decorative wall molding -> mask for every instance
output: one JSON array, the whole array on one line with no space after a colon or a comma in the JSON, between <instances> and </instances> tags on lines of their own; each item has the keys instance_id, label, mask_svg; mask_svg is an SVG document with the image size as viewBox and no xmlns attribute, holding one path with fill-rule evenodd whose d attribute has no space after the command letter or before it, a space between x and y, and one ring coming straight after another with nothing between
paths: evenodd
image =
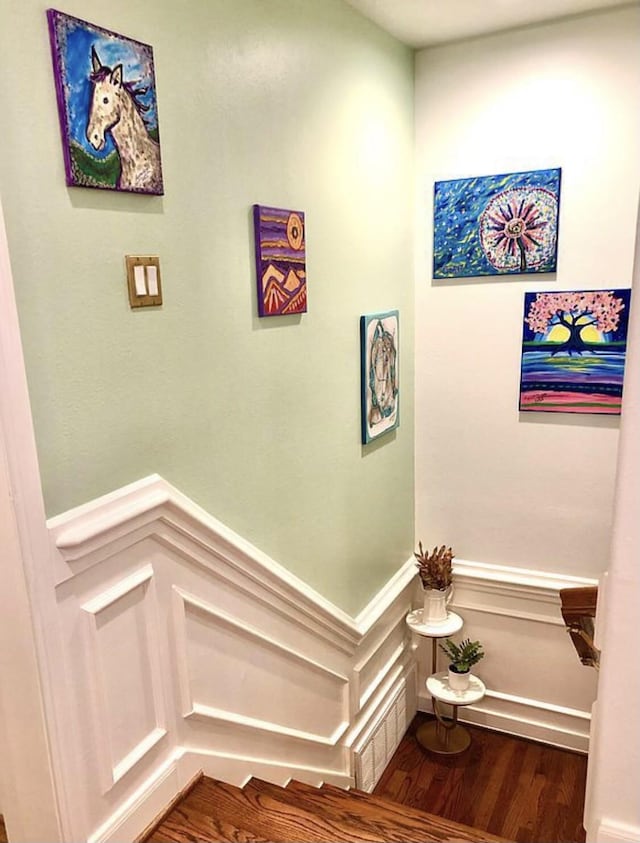
<instances>
[{"instance_id":1,"label":"decorative wall molding","mask_svg":"<svg viewBox=\"0 0 640 843\"><path fill-rule=\"evenodd\" d=\"M559 610L560 602L559 591L564 588L581 587L597 585L597 580L463 560L454 560L455 588L453 604L459 609L481 609L487 613L564 626Z\"/></svg>"},{"instance_id":2,"label":"decorative wall molding","mask_svg":"<svg viewBox=\"0 0 640 843\"><path fill-rule=\"evenodd\" d=\"M94 712L96 733L106 734L107 739L98 742L97 750L100 763L100 776L103 793L107 792L144 758L167 733L160 664L156 648L157 631L154 592L150 587L154 573L152 565L147 564L123 578L81 605L81 611L89 616L89 638L94 664ZM126 640L126 649L138 648L140 662L146 665L148 682L136 683L135 688L139 690L138 709L144 709L141 717L130 716L129 721L135 721L137 726L145 719L149 722L146 730L135 739L131 748L118 758L114 757L115 748L126 740L118 716L119 705L114 704L121 691L125 691L121 684L123 679L119 660L108 661L110 646L101 646L101 615L111 608L113 623L118 611L131 612L131 605L117 606L127 596L133 596L138 588L141 592L142 616L135 628L138 638ZM130 715L136 714L130 696L126 704ZM109 684L113 690L109 694Z\"/></svg>"},{"instance_id":3,"label":"decorative wall molding","mask_svg":"<svg viewBox=\"0 0 640 843\"><path fill-rule=\"evenodd\" d=\"M199 770L240 785L253 774L281 784L293 777L309 782L373 787L417 708L430 706L424 688L429 642L422 640L414 653L404 616L420 599L413 557L407 560L354 620L253 546L214 519L158 476L152 476L51 520L48 524L54 561L58 622L70 653L66 674L75 691L68 716L77 724L77 750L71 746L66 764L85 785L82 794L68 793L68 800L76 803L74 838L109 843L135 837L161 809ZM559 588L591 581L459 560L456 565L453 607L465 617L465 632L484 641L488 654L480 672L490 691L480 705L460 711L461 719L583 751L588 740L590 691L560 623ZM113 703L116 688L126 703L122 712ZM555 672L564 670L571 681L565 690ZM538 677L549 674L548 688Z\"/></svg>"},{"instance_id":4,"label":"decorative wall molding","mask_svg":"<svg viewBox=\"0 0 640 843\"><path fill-rule=\"evenodd\" d=\"M284 784L290 777L317 784L327 780L345 787L355 784L355 743L382 721L405 684L413 662L404 618L413 603L415 572L413 559L408 559L354 619L198 507L156 474L48 521L54 566L58 621L71 656L66 667L74 692L69 716L77 722L80 751L71 752L68 760L84 790L69 797L77 807L74 838L99 843L131 839L151 821L150 806L158 813L198 770L240 784L254 774ZM402 716L410 719L415 711L415 680L409 680L414 693L401 701ZM399 740L397 715L390 733ZM121 689L122 711L113 705Z\"/></svg>"}]
</instances>

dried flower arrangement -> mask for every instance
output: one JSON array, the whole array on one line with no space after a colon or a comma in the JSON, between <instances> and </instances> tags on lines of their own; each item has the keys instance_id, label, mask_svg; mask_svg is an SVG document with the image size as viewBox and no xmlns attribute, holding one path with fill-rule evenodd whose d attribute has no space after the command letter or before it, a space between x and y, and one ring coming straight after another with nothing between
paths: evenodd
<instances>
[{"instance_id":1,"label":"dried flower arrangement","mask_svg":"<svg viewBox=\"0 0 640 843\"><path fill-rule=\"evenodd\" d=\"M420 541L419 546L419 552L414 552L420 577L424 589L446 590L452 584L452 560L454 556L451 548L447 548L443 545L440 549L436 546L431 553L425 553Z\"/></svg>"}]
</instances>

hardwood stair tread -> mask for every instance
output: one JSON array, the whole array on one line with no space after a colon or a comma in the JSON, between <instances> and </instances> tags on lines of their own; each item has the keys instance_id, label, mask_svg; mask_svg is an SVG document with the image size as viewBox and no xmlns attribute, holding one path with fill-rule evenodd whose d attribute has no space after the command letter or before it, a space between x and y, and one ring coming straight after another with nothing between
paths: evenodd
<instances>
[{"instance_id":1,"label":"hardwood stair tread","mask_svg":"<svg viewBox=\"0 0 640 843\"><path fill-rule=\"evenodd\" d=\"M357 833L351 828L348 834L338 824L331 822L313 812L280 799L270 793L263 793L249 784L242 788L205 778L192 791L184 801L190 812L216 818L217 823L224 822L229 828L235 825L238 830L251 835L247 840L266 840L272 843L317 843L321 841L334 841L338 843L384 843L383 837ZM238 835L225 838L213 837L216 841L222 839L239 840ZM211 838L199 836L198 840L207 840ZM273 786L283 793L284 789Z\"/></svg>"},{"instance_id":2,"label":"hardwood stair tread","mask_svg":"<svg viewBox=\"0 0 640 843\"><path fill-rule=\"evenodd\" d=\"M466 824L444 818L420 808L414 808L376 794L356 789L345 791L337 786L325 782L321 789L328 792L340 794L346 792L356 800L376 806L402 818L410 818L419 822L424 821L426 817L431 823L440 824L449 828L456 828L472 835L471 839L480 843L512 843L508 839L473 827Z\"/></svg>"},{"instance_id":3,"label":"hardwood stair tread","mask_svg":"<svg viewBox=\"0 0 640 843\"><path fill-rule=\"evenodd\" d=\"M323 811L330 811L333 807L341 806L347 811L352 822L365 823L375 832L384 834L387 841L405 841L410 840L414 843L457 840L473 843L510 843L504 838L416 809L358 790L345 790L333 785L325 783L318 789L297 781L291 781L286 788L292 795L293 799L306 800Z\"/></svg>"},{"instance_id":4,"label":"hardwood stair tread","mask_svg":"<svg viewBox=\"0 0 640 843\"><path fill-rule=\"evenodd\" d=\"M299 843L443 843L509 843L502 838L360 791L347 791L328 784L320 788L298 782L290 782L286 789L254 777L242 788L212 779L203 777L147 838L147 843Z\"/></svg>"}]
</instances>

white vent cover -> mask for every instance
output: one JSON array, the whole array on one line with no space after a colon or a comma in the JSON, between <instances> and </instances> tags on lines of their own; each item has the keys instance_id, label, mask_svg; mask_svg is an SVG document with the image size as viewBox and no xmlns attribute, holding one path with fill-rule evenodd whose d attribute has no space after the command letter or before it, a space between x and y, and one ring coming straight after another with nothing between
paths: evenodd
<instances>
[{"instance_id":1,"label":"white vent cover","mask_svg":"<svg viewBox=\"0 0 640 843\"><path fill-rule=\"evenodd\" d=\"M356 787L371 793L398 746L416 712L416 673L414 668L402 679L376 717L372 726L365 733L355 750L355 765Z\"/></svg>"}]
</instances>

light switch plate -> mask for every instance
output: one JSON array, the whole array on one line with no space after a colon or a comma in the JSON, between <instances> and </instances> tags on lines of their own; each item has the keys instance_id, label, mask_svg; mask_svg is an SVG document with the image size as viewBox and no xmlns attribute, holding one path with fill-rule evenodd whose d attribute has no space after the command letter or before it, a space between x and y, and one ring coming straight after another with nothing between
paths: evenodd
<instances>
[{"instance_id":1,"label":"light switch plate","mask_svg":"<svg viewBox=\"0 0 640 843\"><path fill-rule=\"evenodd\" d=\"M126 255L127 279L129 298L131 308L158 306L163 304L159 258L155 256L138 256ZM141 295L137 294L141 291L140 276L140 269L137 270L138 282L136 286L136 267L141 267L144 274L144 286L145 293ZM149 273L149 266L155 268L155 272ZM157 295L155 290L157 284ZM149 291L154 292L152 296Z\"/></svg>"}]
</instances>

